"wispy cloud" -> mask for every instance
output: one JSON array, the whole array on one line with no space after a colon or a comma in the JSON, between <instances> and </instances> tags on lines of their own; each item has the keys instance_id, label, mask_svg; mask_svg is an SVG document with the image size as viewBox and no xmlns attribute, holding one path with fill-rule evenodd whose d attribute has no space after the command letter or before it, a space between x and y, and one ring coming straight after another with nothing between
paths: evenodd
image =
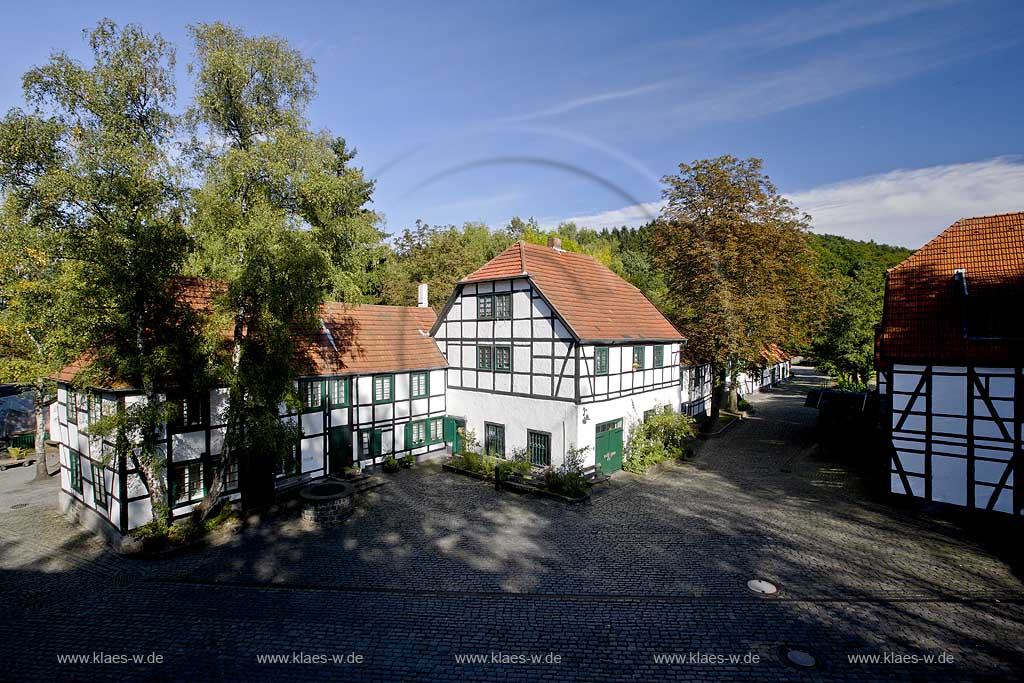
<instances>
[{"instance_id":1,"label":"wispy cloud","mask_svg":"<svg viewBox=\"0 0 1024 683\"><path fill-rule=\"evenodd\" d=\"M900 170L856 178L785 195L801 210L811 213L814 231L917 248L959 218L1024 210L1024 157L1005 156L982 161ZM603 212L544 222L553 225L566 220L582 226L598 229L625 225L633 227L641 225L660 212L665 202L655 201Z\"/></svg>"},{"instance_id":2,"label":"wispy cloud","mask_svg":"<svg viewBox=\"0 0 1024 683\"><path fill-rule=\"evenodd\" d=\"M570 99L541 110L524 114L499 119L496 123L519 123L562 114L595 104L621 99L631 98L652 93L666 88L673 84L673 80L664 80L639 85L632 87L604 92Z\"/></svg>"},{"instance_id":3,"label":"wispy cloud","mask_svg":"<svg viewBox=\"0 0 1024 683\"><path fill-rule=\"evenodd\" d=\"M895 171L845 181L790 194L789 199L801 209L811 214L815 231L912 247L920 246L959 218L1024 210L1024 161L1019 157L999 157L983 161Z\"/></svg>"}]
</instances>

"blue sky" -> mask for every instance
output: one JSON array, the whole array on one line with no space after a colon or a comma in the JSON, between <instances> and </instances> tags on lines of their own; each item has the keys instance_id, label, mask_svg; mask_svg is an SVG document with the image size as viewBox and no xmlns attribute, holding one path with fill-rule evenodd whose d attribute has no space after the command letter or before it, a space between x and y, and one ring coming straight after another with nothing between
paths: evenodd
<instances>
[{"instance_id":1,"label":"blue sky","mask_svg":"<svg viewBox=\"0 0 1024 683\"><path fill-rule=\"evenodd\" d=\"M1014 0L875 2L869 0L791 3L671 2L315 3L293 2L38 2L7 6L0 34L0 109L21 105L20 76L58 48L85 57L81 31L105 15L120 23L137 22L178 44L180 107L186 106L192 90L183 66L192 58L185 25L199 21L226 20L249 31L282 35L316 61L319 94L310 112L313 125L344 136L358 148L361 165L378 183L374 203L392 233L410 226L417 217L435 225L477 220L499 228L513 215L533 216L547 226L569 218L594 227L639 222L658 210L660 176L674 172L679 162L726 154L761 157L778 188L813 215L816 230L916 247L959 217L1024 209L1024 4Z\"/></svg>"}]
</instances>

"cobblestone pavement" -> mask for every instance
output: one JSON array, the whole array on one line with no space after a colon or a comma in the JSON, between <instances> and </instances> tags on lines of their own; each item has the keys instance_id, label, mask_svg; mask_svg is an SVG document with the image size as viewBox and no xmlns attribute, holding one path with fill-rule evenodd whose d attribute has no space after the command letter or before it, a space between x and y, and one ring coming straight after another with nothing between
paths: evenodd
<instances>
[{"instance_id":1,"label":"cobblestone pavement","mask_svg":"<svg viewBox=\"0 0 1024 683\"><path fill-rule=\"evenodd\" d=\"M695 461L640 478L622 472L586 506L574 507L505 493L428 465L401 472L367 496L342 528L310 533L293 518L252 525L205 548L164 560L133 560L118 556L49 509L0 510L0 594L7 627L0 641L0 680L424 680L742 680L746 681L1013 680L1024 670L1024 586L1008 564L1000 544L953 518L871 497L859 470L825 459L814 445L814 411L802 407L803 393L815 377L800 368L793 384L754 397L755 413L719 439L704 443ZM161 654L160 664L58 664L58 654ZM786 664L781 647L811 651L819 665L806 671ZM759 597L745 588L751 578L769 579L781 588L775 597ZM360 662L295 663L294 658L347 656ZM884 658L877 664L851 664L851 654ZM289 663L259 663L257 655L287 655ZM465 655L485 657L486 662L459 662ZM912 655L918 663L894 663Z\"/></svg>"}]
</instances>

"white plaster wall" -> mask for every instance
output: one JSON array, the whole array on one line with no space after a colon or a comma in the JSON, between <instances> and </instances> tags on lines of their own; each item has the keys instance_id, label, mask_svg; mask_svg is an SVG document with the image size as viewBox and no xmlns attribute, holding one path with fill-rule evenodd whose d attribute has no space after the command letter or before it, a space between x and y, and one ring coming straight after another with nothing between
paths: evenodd
<instances>
[{"instance_id":1,"label":"white plaster wall","mask_svg":"<svg viewBox=\"0 0 1024 683\"><path fill-rule=\"evenodd\" d=\"M563 464L565 450L577 443L577 407L575 403L448 389L448 415L466 418L466 427L474 431L478 441L483 442L485 421L505 425L506 454L510 454L512 450L526 447L527 429L551 433L551 465L556 466Z\"/></svg>"},{"instance_id":2,"label":"white plaster wall","mask_svg":"<svg viewBox=\"0 0 1024 683\"><path fill-rule=\"evenodd\" d=\"M585 467L595 464L595 450L596 426L602 423L618 419L623 419L623 446L628 442L630 428L642 420L644 411L667 405L678 411L680 403L680 394L678 384L669 387L615 399L584 404L580 406L579 417L577 428L577 447L590 447L584 459Z\"/></svg>"}]
</instances>

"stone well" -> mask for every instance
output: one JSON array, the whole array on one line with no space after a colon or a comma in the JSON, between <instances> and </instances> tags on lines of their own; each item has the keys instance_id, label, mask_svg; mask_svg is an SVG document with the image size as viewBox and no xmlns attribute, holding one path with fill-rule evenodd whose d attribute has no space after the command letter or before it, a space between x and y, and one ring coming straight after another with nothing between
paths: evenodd
<instances>
[{"instance_id":1,"label":"stone well","mask_svg":"<svg viewBox=\"0 0 1024 683\"><path fill-rule=\"evenodd\" d=\"M310 484L303 488L300 492L300 497L304 502L302 517L304 523L316 527L326 527L340 524L353 511L355 499L355 489L351 484L335 479L323 479Z\"/></svg>"}]
</instances>

